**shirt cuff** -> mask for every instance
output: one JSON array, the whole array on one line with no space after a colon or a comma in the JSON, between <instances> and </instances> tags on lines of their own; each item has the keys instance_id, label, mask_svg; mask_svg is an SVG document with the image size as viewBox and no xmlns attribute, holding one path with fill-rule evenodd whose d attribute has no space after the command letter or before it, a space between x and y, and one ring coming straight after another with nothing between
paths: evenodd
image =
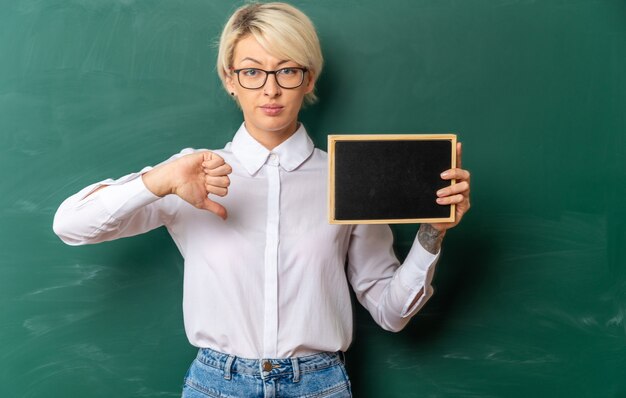
<instances>
[{"instance_id":1,"label":"shirt cuff","mask_svg":"<svg viewBox=\"0 0 626 398\"><path fill-rule=\"evenodd\" d=\"M408 292L407 299L403 307L402 314L404 318L414 315L425 302L433 293L431 282L433 278L435 265L439 257L440 252L433 254L424 249L417 239L403 264L398 275L400 284ZM412 305L411 305L421 290L422 296Z\"/></svg>"},{"instance_id":2,"label":"shirt cuff","mask_svg":"<svg viewBox=\"0 0 626 398\"><path fill-rule=\"evenodd\" d=\"M138 209L161 198L151 192L145 185L141 177L142 173L134 173L134 174L126 176L116 181L104 181L101 185L109 185L107 188L99 191L94 194L112 218L118 219L122 219Z\"/></svg>"}]
</instances>

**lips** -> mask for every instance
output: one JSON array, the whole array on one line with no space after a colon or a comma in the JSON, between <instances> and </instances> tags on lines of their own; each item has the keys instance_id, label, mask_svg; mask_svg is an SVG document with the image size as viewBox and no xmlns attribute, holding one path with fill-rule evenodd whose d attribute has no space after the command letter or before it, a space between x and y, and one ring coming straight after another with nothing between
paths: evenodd
<instances>
[{"instance_id":1,"label":"lips","mask_svg":"<svg viewBox=\"0 0 626 398\"><path fill-rule=\"evenodd\" d=\"M267 105L262 105L260 108L264 114L268 115L269 116L275 116L281 113L284 108L285 107L275 104L265 104Z\"/></svg>"}]
</instances>

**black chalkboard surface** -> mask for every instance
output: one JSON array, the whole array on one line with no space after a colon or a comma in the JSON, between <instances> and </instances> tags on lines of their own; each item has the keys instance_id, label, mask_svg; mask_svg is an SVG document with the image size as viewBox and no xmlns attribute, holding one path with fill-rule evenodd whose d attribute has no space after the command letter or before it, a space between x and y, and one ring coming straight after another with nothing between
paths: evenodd
<instances>
[{"instance_id":1,"label":"black chalkboard surface","mask_svg":"<svg viewBox=\"0 0 626 398\"><path fill-rule=\"evenodd\" d=\"M456 134L413 134L410 135L329 135L329 221L334 224L373 223L402 223L447 222L454 220L454 206L443 206L436 203L436 191L451 183L441 179L440 172L456 166Z\"/></svg>"}]
</instances>

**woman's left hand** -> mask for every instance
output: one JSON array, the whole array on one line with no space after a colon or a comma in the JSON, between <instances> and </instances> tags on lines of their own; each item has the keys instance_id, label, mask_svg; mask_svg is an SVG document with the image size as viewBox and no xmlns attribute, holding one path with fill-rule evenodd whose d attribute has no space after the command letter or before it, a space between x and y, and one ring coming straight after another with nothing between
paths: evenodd
<instances>
[{"instance_id":1,"label":"woman's left hand","mask_svg":"<svg viewBox=\"0 0 626 398\"><path fill-rule=\"evenodd\" d=\"M431 226L441 232L443 232L458 225L464 215L470 208L470 172L461 168L462 166L462 145L459 141L457 144L457 168L450 169L445 171L441 174L442 179L447 180L455 179L457 183L441 189L437 193L437 203L441 205L455 205L455 221L447 223L433 223Z\"/></svg>"}]
</instances>

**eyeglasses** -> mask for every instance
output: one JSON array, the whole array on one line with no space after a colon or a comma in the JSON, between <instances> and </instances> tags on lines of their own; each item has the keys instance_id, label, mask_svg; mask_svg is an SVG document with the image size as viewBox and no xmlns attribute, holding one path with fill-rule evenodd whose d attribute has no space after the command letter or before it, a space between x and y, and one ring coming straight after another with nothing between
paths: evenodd
<instances>
[{"instance_id":1,"label":"eyeglasses","mask_svg":"<svg viewBox=\"0 0 626 398\"><path fill-rule=\"evenodd\" d=\"M307 68L297 67L288 67L272 71L268 71L256 68L233 69L232 72L236 73L238 78L239 84L246 89L258 89L264 86L267 80L269 74L273 74L279 87L286 89L293 89L301 86L304 80L304 75L308 70Z\"/></svg>"}]
</instances>

